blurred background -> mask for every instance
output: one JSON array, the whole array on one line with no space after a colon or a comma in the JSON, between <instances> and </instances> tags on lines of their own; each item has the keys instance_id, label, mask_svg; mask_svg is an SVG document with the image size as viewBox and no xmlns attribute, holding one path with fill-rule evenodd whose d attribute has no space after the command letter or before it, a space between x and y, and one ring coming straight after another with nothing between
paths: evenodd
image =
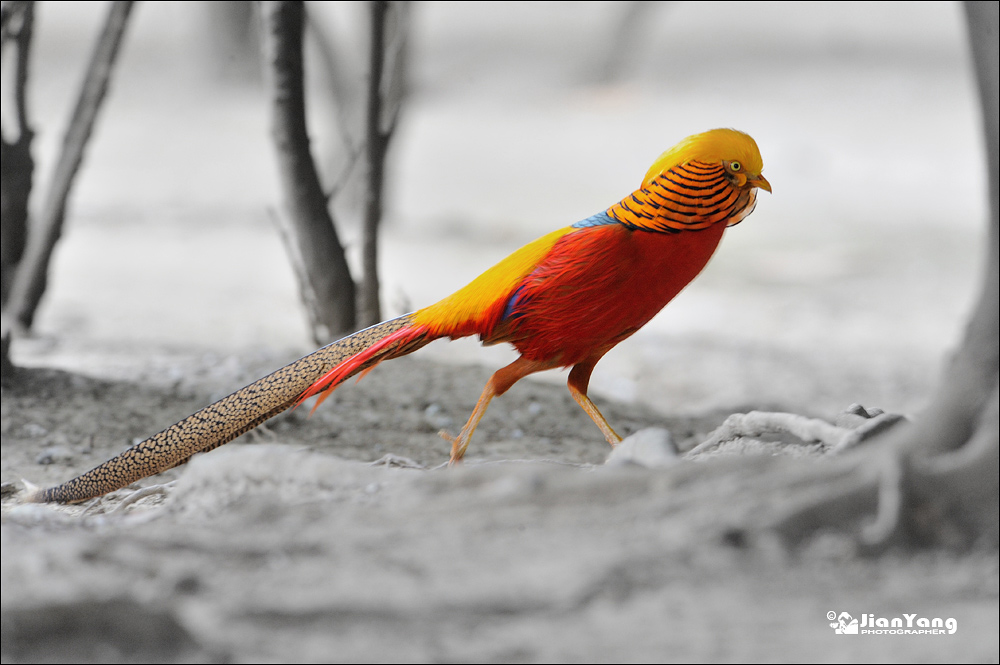
<instances>
[{"instance_id":1,"label":"blurred background","mask_svg":"<svg viewBox=\"0 0 1000 665\"><path fill-rule=\"evenodd\" d=\"M761 194L754 215L730 231L706 271L648 326L610 353L594 372L593 392L678 413L721 407L772 405L829 415L855 402L908 413L920 407L948 350L956 345L975 293L986 217L985 173L977 102L961 4L947 2L825 3L420 2L410 7L407 95L389 154L381 261L383 312L391 317L447 296L511 251L545 233L603 210L637 188L650 162L683 137L715 127L735 127L755 137L775 194ZM196 3L140 3L135 8L110 91L74 192L34 339L15 342L12 360L109 376L120 370L114 356L148 357L178 348L212 357L260 351L294 355L313 349L291 269L272 218L281 198L265 97L257 69L219 38L218 16ZM43 191L107 4L99 2L43 2L37 7L29 99L36 137L37 191ZM363 3L307 3L341 62L361 71L366 55L367 17ZM336 110L314 49L307 63L314 156L332 174L338 167ZM426 358L499 367L514 353L466 341L434 344L420 353ZM359 230L350 199L336 202L337 225L356 268ZM565 381L554 371L539 380Z\"/></svg>"}]
</instances>

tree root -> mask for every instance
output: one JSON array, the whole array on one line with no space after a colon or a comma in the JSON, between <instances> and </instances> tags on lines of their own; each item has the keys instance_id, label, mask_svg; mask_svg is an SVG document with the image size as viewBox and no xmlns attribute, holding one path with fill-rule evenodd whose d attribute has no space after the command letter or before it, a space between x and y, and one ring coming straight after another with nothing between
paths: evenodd
<instances>
[{"instance_id":1,"label":"tree root","mask_svg":"<svg viewBox=\"0 0 1000 665\"><path fill-rule=\"evenodd\" d=\"M762 524L763 530L776 534L789 550L806 545L813 537L832 531L848 534L858 555L874 556L896 547L940 547L960 551L979 546L998 548L1000 442L998 438L998 391L996 386L964 446L942 452L927 443L938 433L926 416L915 424L898 415L853 405L831 423L790 413L754 412L729 416L706 440L687 453L688 459L713 453L726 444L742 439L763 441L768 437L815 447L831 464L780 476L776 484L793 497L793 506Z\"/></svg>"},{"instance_id":2,"label":"tree root","mask_svg":"<svg viewBox=\"0 0 1000 665\"><path fill-rule=\"evenodd\" d=\"M853 470L845 481L838 470L838 479L820 490L817 495L803 501L764 526L779 535L787 546L796 547L823 529L847 529L855 537L860 555L877 555L892 547L933 546L964 551L977 545L997 549L1000 478L1000 441L998 437L998 395L996 387L972 437L958 450L927 456L912 442L920 439L920 425L899 429L850 457ZM874 516L865 523L865 514Z\"/></svg>"},{"instance_id":3,"label":"tree root","mask_svg":"<svg viewBox=\"0 0 1000 665\"><path fill-rule=\"evenodd\" d=\"M805 443L819 443L824 452L839 454L849 450L904 421L904 417L898 414L888 414L876 409L868 410L854 403L831 424L824 421L789 413L752 411L747 414L732 414L707 439L686 454L690 457L703 454L725 443L741 438L755 438L772 434L790 434Z\"/></svg>"}]
</instances>

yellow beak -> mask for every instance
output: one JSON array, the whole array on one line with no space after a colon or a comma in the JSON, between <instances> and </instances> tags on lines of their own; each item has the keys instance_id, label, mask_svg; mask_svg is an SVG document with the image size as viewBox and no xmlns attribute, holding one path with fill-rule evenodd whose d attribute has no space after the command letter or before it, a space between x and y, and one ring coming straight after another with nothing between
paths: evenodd
<instances>
[{"instance_id":1,"label":"yellow beak","mask_svg":"<svg viewBox=\"0 0 1000 665\"><path fill-rule=\"evenodd\" d=\"M748 178L747 183L752 186L765 190L770 193L772 192L771 185L763 175L757 175L756 177Z\"/></svg>"}]
</instances>

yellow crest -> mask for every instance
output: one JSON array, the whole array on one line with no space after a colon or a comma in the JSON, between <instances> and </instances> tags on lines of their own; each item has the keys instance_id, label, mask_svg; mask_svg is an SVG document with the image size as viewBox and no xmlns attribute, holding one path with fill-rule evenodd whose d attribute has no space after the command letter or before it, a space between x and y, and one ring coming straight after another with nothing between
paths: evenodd
<instances>
[{"instance_id":1,"label":"yellow crest","mask_svg":"<svg viewBox=\"0 0 1000 665\"><path fill-rule=\"evenodd\" d=\"M661 155L650 168L642 184L647 185L657 176L675 166L696 160L707 163L737 161L742 164L744 171L753 174L760 174L763 166L758 146L752 137L742 132L732 129L715 129L689 136Z\"/></svg>"}]
</instances>

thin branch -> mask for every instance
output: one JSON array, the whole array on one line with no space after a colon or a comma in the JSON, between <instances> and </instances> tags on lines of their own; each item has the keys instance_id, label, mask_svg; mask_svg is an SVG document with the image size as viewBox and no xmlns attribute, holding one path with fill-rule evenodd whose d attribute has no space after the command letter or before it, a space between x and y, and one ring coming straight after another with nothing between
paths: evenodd
<instances>
[{"instance_id":1,"label":"thin branch","mask_svg":"<svg viewBox=\"0 0 1000 665\"><path fill-rule=\"evenodd\" d=\"M132 504L140 500L150 496L164 496L168 495L170 490L175 486L177 481L175 480L166 483L149 486L133 491L123 499L124 500L106 513L110 515L124 513L126 508Z\"/></svg>"},{"instance_id":2,"label":"thin branch","mask_svg":"<svg viewBox=\"0 0 1000 665\"><path fill-rule=\"evenodd\" d=\"M382 212L381 194L384 175L384 154L386 141L381 129L382 100L381 85L383 71L386 18L389 3L384 0L375 0L370 3L371 9L371 33L366 122L366 157L365 204L362 243L362 274L359 313L363 325L371 325L381 320L379 297L379 284L377 268L378 230Z\"/></svg>"},{"instance_id":3,"label":"thin branch","mask_svg":"<svg viewBox=\"0 0 1000 665\"><path fill-rule=\"evenodd\" d=\"M407 0L393 0L389 5L389 11L387 16L386 41L384 48L383 74L381 87L383 100L382 106L381 130L387 135L391 135L396 127L406 92L408 60L409 17L412 4Z\"/></svg>"},{"instance_id":4,"label":"thin branch","mask_svg":"<svg viewBox=\"0 0 1000 665\"><path fill-rule=\"evenodd\" d=\"M118 53L133 3L129 1L117 1L112 4L103 30L92 58L64 140L62 152L56 167L51 190L46 198L42 212L28 239L24 257L18 269L11 291L7 307L16 324L25 328L30 328L40 301L45 291L50 260L61 233L69 195L80 167L99 112L107 92L112 70Z\"/></svg>"},{"instance_id":5,"label":"thin branch","mask_svg":"<svg viewBox=\"0 0 1000 665\"><path fill-rule=\"evenodd\" d=\"M339 240L311 154L306 120L302 41L304 28L303 2L265 2L262 7L264 23L263 39L268 72L267 83L272 102L272 132L278 159L284 202L284 213L289 216L298 250L297 255L309 284L300 284L301 292L315 294L312 303L305 303L313 320L313 335L317 343L323 343L340 334L352 331L355 325L355 287L350 274L343 248Z\"/></svg>"},{"instance_id":6,"label":"thin branch","mask_svg":"<svg viewBox=\"0 0 1000 665\"><path fill-rule=\"evenodd\" d=\"M382 319L379 297L378 260L378 232L383 212L383 197L386 153L393 134L401 105L402 67L404 62L403 47L405 29L404 4L376 0L371 3L371 30L369 78L367 96L366 131L367 164L364 200L365 204L362 239L362 277L359 304L359 317L362 324L373 325ZM389 38L390 14L395 14L393 38ZM387 59L389 47L393 51ZM387 63L392 67L387 72Z\"/></svg>"},{"instance_id":7,"label":"thin branch","mask_svg":"<svg viewBox=\"0 0 1000 665\"><path fill-rule=\"evenodd\" d=\"M310 329L313 333L313 341L320 345L326 339L330 337L330 332L322 321L317 318L320 308L316 295L312 288L305 263L300 253L295 230L289 219L271 208L270 216L279 234L294 272L299 291L299 297L306 310Z\"/></svg>"},{"instance_id":8,"label":"thin branch","mask_svg":"<svg viewBox=\"0 0 1000 665\"><path fill-rule=\"evenodd\" d=\"M28 205L33 184L34 166L31 150L34 134L28 119L26 96L30 47L33 34L34 2L4 3L2 39L2 51L5 59L9 53L16 59L15 66L14 104L16 108L14 131L8 132L8 127L0 127L3 159L0 168L0 306L6 306L18 265L23 256L28 234ZM13 49L7 49L7 41L13 41ZM8 335L3 348L5 354L9 342ZM16 133L16 138L9 142L7 137ZM2 362L7 367L7 358L4 354ZM10 328L4 327L4 336Z\"/></svg>"},{"instance_id":9,"label":"thin branch","mask_svg":"<svg viewBox=\"0 0 1000 665\"><path fill-rule=\"evenodd\" d=\"M27 116L27 100L25 92L28 76L28 55L30 51L30 45L33 34L33 23L35 2L25 2L21 23L16 37L17 51L18 56L16 74L16 88L15 101L19 135L25 133L32 133Z\"/></svg>"},{"instance_id":10,"label":"thin branch","mask_svg":"<svg viewBox=\"0 0 1000 665\"><path fill-rule=\"evenodd\" d=\"M4 381L12 373L14 368L11 362L9 353L11 338L11 331L5 315L0 314L0 376Z\"/></svg>"}]
</instances>

